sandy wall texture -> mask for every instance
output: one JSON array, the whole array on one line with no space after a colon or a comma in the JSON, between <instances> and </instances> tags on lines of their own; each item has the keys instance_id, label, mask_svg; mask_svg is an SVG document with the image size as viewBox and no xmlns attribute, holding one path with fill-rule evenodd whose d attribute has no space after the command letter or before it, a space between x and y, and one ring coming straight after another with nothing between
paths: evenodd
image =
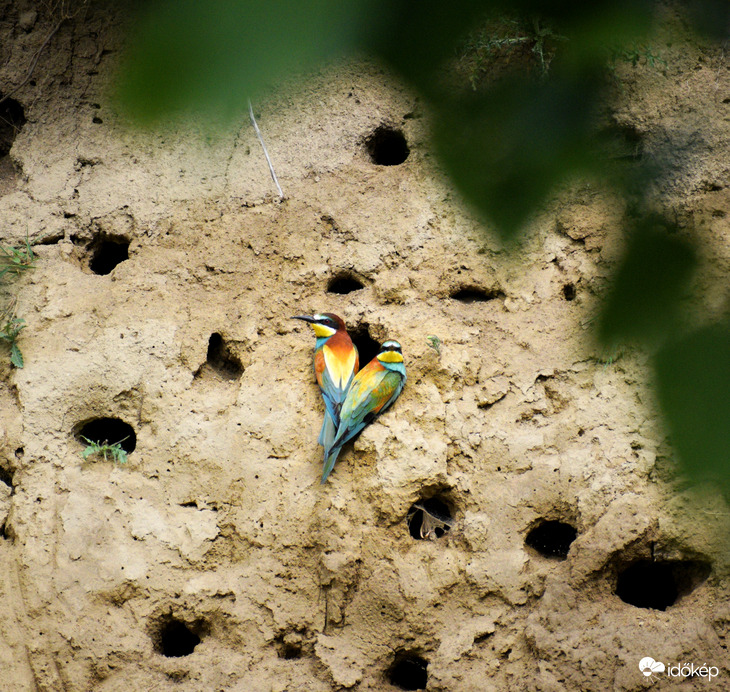
<instances>
[{"instance_id":1,"label":"sandy wall texture","mask_svg":"<svg viewBox=\"0 0 730 692\"><path fill-rule=\"evenodd\" d=\"M0 10L0 83L4 149L0 149L0 232L4 246L35 242L36 264L2 289L27 324L19 339L26 367L13 368L2 351L0 403L0 688L11 690L303 691L428 689L433 691L562 690L720 689L730 685L729 508L711 488L686 488L674 480L674 460L654 410L645 357L639 352L602 353L590 339L597 308L620 249L621 202L584 182L560 192L535 222L523 256L509 257L464 209L436 168L427 139L427 116L416 98L376 65L334 64L295 89L283 89L255 108L287 199L278 199L248 117L215 132L202 122L142 134L126 128L104 98L121 43L117 10L96 8L61 25L24 81L54 21L28 4L4 2ZM730 266L730 70L726 53L657 35L667 68L621 65L616 123L634 133L643 156L671 156L677 173L666 184L664 201L683 225L705 235L711 248L699 282L726 275ZM312 333L290 315L329 310L344 316L366 360L386 337L401 341L410 379L394 407L345 449L328 483L320 486L321 450L316 444L323 408L311 371ZM644 677L638 663L646 656L671 664L715 665L718 678ZM102 442L126 438L127 464L82 457L82 435ZM715 285L703 300L718 313L727 308L728 290ZM379 165L394 143L406 157L396 165ZM451 529L433 528L433 515L450 519Z\"/></svg>"}]
</instances>

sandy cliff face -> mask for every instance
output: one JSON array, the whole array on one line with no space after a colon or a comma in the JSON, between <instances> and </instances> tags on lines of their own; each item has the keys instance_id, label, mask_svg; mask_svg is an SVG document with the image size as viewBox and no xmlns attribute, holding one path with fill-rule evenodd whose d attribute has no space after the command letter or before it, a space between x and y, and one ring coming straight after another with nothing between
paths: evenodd
<instances>
[{"instance_id":1,"label":"sandy cliff face","mask_svg":"<svg viewBox=\"0 0 730 692\"><path fill-rule=\"evenodd\" d=\"M9 156L0 161L3 244L36 241L37 265L6 286L27 326L19 340L27 365L21 370L3 364L0 392L0 668L6 690L362 690L645 689L651 682L637 667L641 659L714 665L728 682L728 507L710 491L679 492L671 483L674 462L654 411L644 356L633 351L599 353L589 330L618 252L621 204L585 183L564 191L534 223L534 234L521 257L507 257L459 204L429 155L425 115L415 97L373 65L337 65L256 107L286 198L279 201L248 119L213 134L202 124L139 134L125 128L103 96L120 46L117 16L98 10L61 26L41 55L31 81L22 82L53 22L8 2L2 10L0 85L14 92ZM641 135L647 155L675 156L677 174L664 190L679 218L706 234L713 252L702 277L726 275L730 258L728 177L730 77L726 55L677 42L663 48L667 71L619 66L624 89L616 118ZM323 408L311 371L312 335L293 315L326 310L343 315L367 360L375 343L391 337L402 343L410 380L396 405L343 452L329 483L320 486L321 450L316 444ZM378 166L366 142L378 128L403 134L410 152L400 165ZM126 436L127 465L82 456L82 435L113 442ZM451 530L435 540L420 540L424 509L451 517ZM720 312L727 305L727 293L713 288L706 303ZM689 689L710 689L700 676L683 684Z\"/></svg>"}]
</instances>

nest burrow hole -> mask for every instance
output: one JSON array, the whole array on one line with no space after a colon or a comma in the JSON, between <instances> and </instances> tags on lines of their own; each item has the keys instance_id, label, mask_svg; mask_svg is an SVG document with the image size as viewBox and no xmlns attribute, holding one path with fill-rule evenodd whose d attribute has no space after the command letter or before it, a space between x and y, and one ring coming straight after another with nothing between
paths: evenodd
<instances>
[{"instance_id":1,"label":"nest burrow hole","mask_svg":"<svg viewBox=\"0 0 730 692\"><path fill-rule=\"evenodd\" d=\"M4 468L0 465L0 482L6 485L11 488L13 488L13 474L9 470Z\"/></svg>"},{"instance_id":2,"label":"nest burrow hole","mask_svg":"<svg viewBox=\"0 0 730 692\"><path fill-rule=\"evenodd\" d=\"M0 484L3 484L11 488L11 494L13 489L13 476L10 471L0 466ZM0 516L0 539L7 539L6 526L7 516L5 520Z\"/></svg>"},{"instance_id":3,"label":"nest burrow hole","mask_svg":"<svg viewBox=\"0 0 730 692\"><path fill-rule=\"evenodd\" d=\"M410 149L405 136L401 130L387 125L380 125L365 139L365 147L372 163L382 166L392 166L401 164L406 161L410 153Z\"/></svg>"},{"instance_id":4,"label":"nest burrow hole","mask_svg":"<svg viewBox=\"0 0 730 692\"><path fill-rule=\"evenodd\" d=\"M167 658L179 658L192 654L206 632L205 624L201 621L190 624L176 618L169 616L162 620L158 629L153 636L156 651Z\"/></svg>"},{"instance_id":5,"label":"nest burrow hole","mask_svg":"<svg viewBox=\"0 0 730 692\"><path fill-rule=\"evenodd\" d=\"M497 299L504 298L505 294L500 289L486 289L475 286L465 286L454 290L449 297L463 303L469 304L481 302L488 302Z\"/></svg>"},{"instance_id":6,"label":"nest burrow hole","mask_svg":"<svg viewBox=\"0 0 730 692\"><path fill-rule=\"evenodd\" d=\"M132 453L136 447L136 434L134 428L129 424L118 418L108 417L101 417L85 421L77 426L74 432L76 438L83 444L87 444L87 440L103 445L107 444L112 445L118 443L125 452Z\"/></svg>"},{"instance_id":7,"label":"nest burrow hole","mask_svg":"<svg viewBox=\"0 0 730 692\"><path fill-rule=\"evenodd\" d=\"M329 281L327 288L327 292L330 293L344 295L363 289L365 286L362 282L353 275L349 274L338 274Z\"/></svg>"},{"instance_id":8,"label":"nest burrow hole","mask_svg":"<svg viewBox=\"0 0 730 692\"><path fill-rule=\"evenodd\" d=\"M395 687L402 690L422 690L426 689L428 678L428 671L427 673L428 662L422 657L414 653L398 653L393 663L387 673L387 677L390 683Z\"/></svg>"},{"instance_id":9,"label":"nest burrow hole","mask_svg":"<svg viewBox=\"0 0 730 692\"><path fill-rule=\"evenodd\" d=\"M93 241L89 248L89 267L92 272L98 275L109 275L120 263L129 259L129 248L130 242L127 238L120 236L102 234Z\"/></svg>"},{"instance_id":10,"label":"nest burrow hole","mask_svg":"<svg viewBox=\"0 0 730 692\"><path fill-rule=\"evenodd\" d=\"M563 296L566 301L573 301L576 296L576 286L572 283L567 283L563 285L562 290Z\"/></svg>"},{"instance_id":11,"label":"nest burrow hole","mask_svg":"<svg viewBox=\"0 0 730 692\"><path fill-rule=\"evenodd\" d=\"M294 660L302 657L304 652L303 651L302 643L296 636L292 637L291 635L279 635L275 640L275 647L279 658L286 660Z\"/></svg>"},{"instance_id":12,"label":"nest burrow hole","mask_svg":"<svg viewBox=\"0 0 730 692\"><path fill-rule=\"evenodd\" d=\"M368 364L380 351L380 343L370 336L369 327L368 323L362 323L353 328L349 333L352 341L358 350L359 363L360 369Z\"/></svg>"},{"instance_id":13,"label":"nest burrow hole","mask_svg":"<svg viewBox=\"0 0 730 692\"><path fill-rule=\"evenodd\" d=\"M18 134L26 122L23 106L19 102L11 98L4 98L2 93L0 93L0 158L8 155Z\"/></svg>"},{"instance_id":14,"label":"nest burrow hole","mask_svg":"<svg viewBox=\"0 0 730 692\"><path fill-rule=\"evenodd\" d=\"M421 499L412 505L407 516L408 529L411 537L417 540L435 540L444 536L450 529L453 524L452 510L448 502L441 496L435 496L425 499Z\"/></svg>"},{"instance_id":15,"label":"nest burrow hole","mask_svg":"<svg viewBox=\"0 0 730 692\"><path fill-rule=\"evenodd\" d=\"M277 653L280 658L287 660L292 660L301 658L302 654L302 649L300 644L294 643L288 643L284 642L277 650Z\"/></svg>"},{"instance_id":16,"label":"nest burrow hole","mask_svg":"<svg viewBox=\"0 0 730 692\"><path fill-rule=\"evenodd\" d=\"M618 575L615 593L624 602L639 608L652 609L663 611L674 604L680 597L688 594L707 579L711 571L711 564L700 561L658 561L646 559L634 562L620 571Z\"/></svg>"},{"instance_id":17,"label":"nest burrow hole","mask_svg":"<svg viewBox=\"0 0 730 692\"><path fill-rule=\"evenodd\" d=\"M244 369L239 358L233 353L223 337L220 333L216 332L210 335L208 343L207 356L207 364L217 373L225 379L232 380L239 378L242 374Z\"/></svg>"},{"instance_id":18,"label":"nest burrow hole","mask_svg":"<svg viewBox=\"0 0 730 692\"><path fill-rule=\"evenodd\" d=\"M577 536L577 530L571 525L565 522L556 520L543 520L528 532L525 541L526 545L538 552L543 557L562 559L566 559L571 545Z\"/></svg>"}]
</instances>

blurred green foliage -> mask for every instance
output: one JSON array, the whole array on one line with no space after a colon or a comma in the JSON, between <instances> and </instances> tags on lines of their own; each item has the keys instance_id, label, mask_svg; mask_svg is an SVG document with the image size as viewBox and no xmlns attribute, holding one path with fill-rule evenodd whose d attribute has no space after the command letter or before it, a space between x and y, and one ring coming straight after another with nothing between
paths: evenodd
<instances>
[{"instance_id":1,"label":"blurred green foliage","mask_svg":"<svg viewBox=\"0 0 730 692\"><path fill-rule=\"evenodd\" d=\"M730 489L730 397L727 392L730 381L730 322L707 326L666 344L655 356L655 369L659 399L673 443L689 477L696 480L708 480L721 483L726 490Z\"/></svg>"},{"instance_id":2,"label":"blurred green foliage","mask_svg":"<svg viewBox=\"0 0 730 692\"><path fill-rule=\"evenodd\" d=\"M694 479L717 478L730 490L730 379L727 327L710 327L689 336L682 328L682 316L698 252L670 221L656 216L641 195L662 172L660 163L652 169L632 157L620 132L607 125L605 104L612 81L605 76L611 60L658 66L663 61L646 40L657 10L651 0L596 0L587 3L564 0L425 0L416 4L402 0L313 0L309 2L237 0L157 0L137 19L118 85L118 98L139 121L153 124L185 109L208 109L240 118L249 98L283 78L341 56L368 55L387 64L419 93L432 121L434 149L457 187L506 244L516 243L527 222L561 185L579 175L611 187L628 200L626 252L612 283L598 327L598 337L607 348L618 348L621 341L645 346L656 353L656 379L664 416L685 469ZM730 4L725 0L693 0L686 4L688 21L715 41L727 38ZM511 69L484 80L486 62L511 45L526 49L538 69ZM470 49L473 70L462 89L453 79L455 63Z\"/></svg>"},{"instance_id":3,"label":"blurred green foliage","mask_svg":"<svg viewBox=\"0 0 730 692\"><path fill-rule=\"evenodd\" d=\"M688 283L696 264L696 255L693 245L662 219L654 216L647 216L631 225L624 258L613 278L612 287L606 298L599 323L598 337L605 344L619 342L644 341L650 343L660 343L679 328L681 300L689 294Z\"/></svg>"},{"instance_id":4,"label":"blurred green foliage","mask_svg":"<svg viewBox=\"0 0 730 692\"><path fill-rule=\"evenodd\" d=\"M245 110L247 100L285 75L314 67L322 61L357 49L364 37L364 28L373 22L367 16L379 3L358 1L345 3L334 0L311 0L299 3L288 0L269 0L263 3L252 0L164 0L149 4L134 24L136 28L119 83L119 97L141 122L159 121L173 112L194 108L216 109L232 117Z\"/></svg>"}]
</instances>

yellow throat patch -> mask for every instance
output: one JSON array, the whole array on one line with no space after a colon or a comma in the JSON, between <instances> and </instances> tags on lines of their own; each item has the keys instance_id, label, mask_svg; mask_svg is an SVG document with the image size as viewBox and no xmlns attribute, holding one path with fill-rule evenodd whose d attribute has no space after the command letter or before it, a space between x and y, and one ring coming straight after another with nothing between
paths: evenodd
<instances>
[{"instance_id":1,"label":"yellow throat patch","mask_svg":"<svg viewBox=\"0 0 730 692\"><path fill-rule=\"evenodd\" d=\"M315 323L310 323L317 337L329 337L335 334L336 330L326 326Z\"/></svg>"},{"instance_id":2,"label":"yellow throat patch","mask_svg":"<svg viewBox=\"0 0 730 692\"><path fill-rule=\"evenodd\" d=\"M379 361L384 362L394 363L403 362L403 357L400 353L393 351L387 351L383 353L378 355L377 357Z\"/></svg>"}]
</instances>

